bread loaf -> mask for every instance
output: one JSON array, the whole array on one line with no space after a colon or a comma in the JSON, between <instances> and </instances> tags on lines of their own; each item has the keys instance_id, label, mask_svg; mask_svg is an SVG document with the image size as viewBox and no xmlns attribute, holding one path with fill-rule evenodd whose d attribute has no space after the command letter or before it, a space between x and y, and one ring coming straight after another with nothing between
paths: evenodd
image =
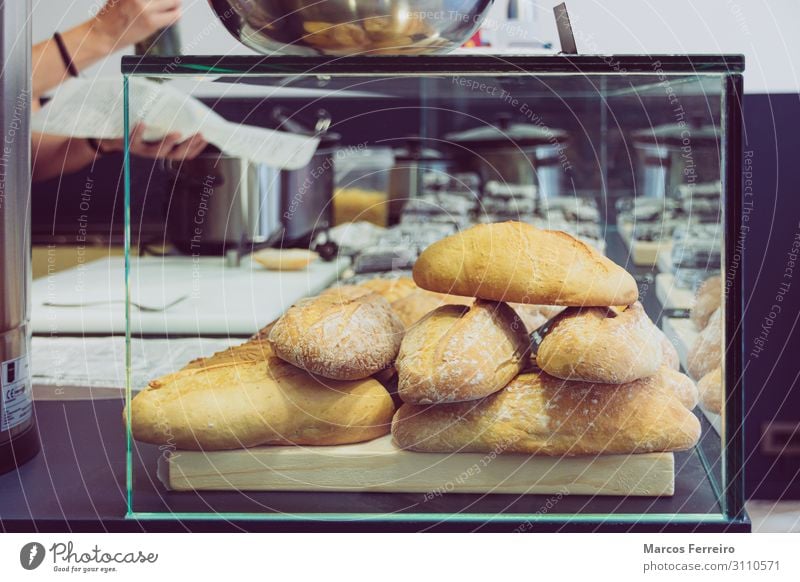
<instances>
[{"instance_id":1,"label":"bread loaf","mask_svg":"<svg viewBox=\"0 0 800 582\"><path fill-rule=\"evenodd\" d=\"M406 332L395 365L398 372L398 393L403 401L420 404L454 402L478 399L501 389L521 371L526 363L529 346L528 335L521 321L507 304L476 300L472 306L448 305L437 308Z\"/></svg>"},{"instance_id":2,"label":"bread loaf","mask_svg":"<svg viewBox=\"0 0 800 582\"><path fill-rule=\"evenodd\" d=\"M305 249L280 249L266 248L251 255L252 260L270 270L289 271L295 271L304 269L315 260L319 259L318 253Z\"/></svg>"},{"instance_id":3,"label":"bread loaf","mask_svg":"<svg viewBox=\"0 0 800 582\"><path fill-rule=\"evenodd\" d=\"M528 333L531 334L548 321L560 313L565 308L558 306L538 305L532 304L510 303L511 306L523 322Z\"/></svg>"},{"instance_id":4,"label":"bread loaf","mask_svg":"<svg viewBox=\"0 0 800 582\"><path fill-rule=\"evenodd\" d=\"M350 380L365 378L392 364L397 354L403 332L403 325L384 298L363 288L352 286L341 286L326 292L315 298L302 300L290 308L274 325L269 335L269 340L276 355L288 362L314 374L333 379Z\"/></svg>"},{"instance_id":5,"label":"bread loaf","mask_svg":"<svg viewBox=\"0 0 800 582\"><path fill-rule=\"evenodd\" d=\"M390 303L402 298L419 289L409 277L401 277L396 279L380 278L376 278L365 281L360 284L361 287L377 293L383 297Z\"/></svg>"},{"instance_id":6,"label":"bread loaf","mask_svg":"<svg viewBox=\"0 0 800 582\"><path fill-rule=\"evenodd\" d=\"M691 378L680 372L662 365L658 372L660 376L659 381L673 392L678 399L687 409L692 410L697 406L699 399L699 393L697 385L693 382Z\"/></svg>"},{"instance_id":7,"label":"bread loaf","mask_svg":"<svg viewBox=\"0 0 800 582\"><path fill-rule=\"evenodd\" d=\"M395 415L392 425L393 438L401 448L424 452L520 453L565 456L607 454L621 454L684 450L695 445L700 435L699 420L682 405L669 388L661 384L658 376L620 385L596 384L560 380L543 373L521 374L502 390L479 401L427 406L403 404Z\"/></svg>"},{"instance_id":8,"label":"bread loaf","mask_svg":"<svg viewBox=\"0 0 800 582\"><path fill-rule=\"evenodd\" d=\"M662 351L662 364L674 370L680 370L680 358L677 350L675 346L661 329L656 327L661 343Z\"/></svg>"},{"instance_id":9,"label":"bread loaf","mask_svg":"<svg viewBox=\"0 0 800 582\"><path fill-rule=\"evenodd\" d=\"M435 293L421 289L416 290L394 301L391 306L406 328L410 328L412 326L433 310L443 305L453 304L458 305L471 305L474 299L470 297L461 297L445 294Z\"/></svg>"},{"instance_id":10,"label":"bread loaf","mask_svg":"<svg viewBox=\"0 0 800 582\"><path fill-rule=\"evenodd\" d=\"M687 365L688 371L692 378L699 380L722 363L723 333L722 309L718 308L710 318L707 325L696 338L689 351Z\"/></svg>"},{"instance_id":11,"label":"bread loaf","mask_svg":"<svg viewBox=\"0 0 800 582\"><path fill-rule=\"evenodd\" d=\"M627 305L636 301L638 294L636 282L630 274L586 244L563 232L542 230L521 222L505 222L478 225L434 243L422 252L413 269L414 280L420 287L433 291L498 301L569 306L594 306Z\"/></svg>"},{"instance_id":12,"label":"bread loaf","mask_svg":"<svg viewBox=\"0 0 800 582\"><path fill-rule=\"evenodd\" d=\"M722 374L722 367L718 365L715 369L705 375L698 383L698 387L700 394L700 401L702 408L715 414L721 414L723 397Z\"/></svg>"},{"instance_id":13,"label":"bread loaf","mask_svg":"<svg viewBox=\"0 0 800 582\"><path fill-rule=\"evenodd\" d=\"M390 395L380 383L373 379L345 382L318 379L280 360L269 353L266 358L249 361L228 361L205 367L189 368L152 382L131 401L132 435L138 441L193 450L216 450L281 444L316 445L348 444L373 439L388 433L394 407Z\"/></svg>"},{"instance_id":14,"label":"bread loaf","mask_svg":"<svg viewBox=\"0 0 800 582\"><path fill-rule=\"evenodd\" d=\"M562 379L621 384L655 374L662 364L663 354L658 330L647 316L640 303L636 302L623 310L593 307L567 309L554 319L549 331L540 343L536 357L538 365L547 373Z\"/></svg>"},{"instance_id":15,"label":"bread loaf","mask_svg":"<svg viewBox=\"0 0 800 582\"><path fill-rule=\"evenodd\" d=\"M720 307L722 299L722 281L720 276L712 276L704 281L698 290L695 298L695 302L690 312L690 318L695 325L698 331L702 331L706 326L712 314Z\"/></svg>"}]
</instances>

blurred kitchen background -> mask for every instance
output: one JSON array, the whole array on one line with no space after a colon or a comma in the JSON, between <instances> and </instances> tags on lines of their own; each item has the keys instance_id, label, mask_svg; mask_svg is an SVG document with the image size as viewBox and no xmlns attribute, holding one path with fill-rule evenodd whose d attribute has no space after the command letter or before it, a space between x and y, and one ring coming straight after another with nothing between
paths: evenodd
<instances>
[{"instance_id":1,"label":"blurred kitchen background","mask_svg":"<svg viewBox=\"0 0 800 582\"><path fill-rule=\"evenodd\" d=\"M333 122L328 147L350 151L338 161L334 178L341 194L357 196L387 188L393 169L400 165L414 181L416 168L443 168L439 175L460 176L458 185L433 175L417 184L431 192L469 187L475 175L485 190L491 179L467 161L455 160L458 173L446 167L458 155L432 146L431 136L447 136L447 141L491 146L492 134L474 135L472 118L497 125L514 138L537 167L540 198L566 197L583 201L574 214L588 213L590 222L617 224L634 212L646 224L646 204L637 211L623 200L634 198L680 198L680 181L669 175L671 150L650 144L632 128L663 128L663 143L669 143L674 115L662 93L645 104L634 96L601 103L596 97L598 88L585 87L587 99L537 99L538 125L516 107L498 105L498 99L468 99L447 105L461 114L431 116L431 107L441 107L435 85L394 82L392 96L378 101L328 94L321 113L319 97L336 86L299 84L274 91L266 107L260 86L200 84L189 80L177 82L227 119L267 127L284 127L285 117L310 127L327 115ZM800 3L790 0L745 3L730 0L653 2L571 0L568 5L580 53L745 53L745 144L755 201L744 249L746 285L753 291L745 306L745 353L758 333L781 279L788 249L800 229L797 194L800 177L800 35L782 35L788 22L800 23ZM36 279L92 260L122 254L123 184L121 155L108 155L91 168L33 185L33 274ZM800 497L800 443L789 444L780 455L771 454L761 445L772 424L800 424L799 366L793 355L798 344L796 329L800 303L800 286L788 293L784 313L770 331L770 356L746 359L747 386L760 388L748 394L747 420L749 495L755 498ZM499 0L474 43L476 52L553 52L559 48L551 3ZM164 243L187 243L179 225L165 222L165 206L174 187L170 171L159 162L136 162L132 186L136 242L138 249L164 253ZM224 30L205 0L184 0L184 12L179 28L185 54L251 54ZM33 3L33 35L35 43L88 18L103 3L98 0L76 0L63 6L42 0ZM696 133L696 156L707 146L710 160L717 157L717 139L703 142L703 128L719 116L719 102L701 95L686 95L683 102ZM348 165L373 166L376 184L358 183L347 174ZM119 75L119 58L111 58L86 73L88 77ZM718 163L700 164L708 174L697 182L711 184L720 179ZM528 81L518 90L557 94L559 89ZM385 212L369 218L383 224L399 221L389 204ZM656 242L663 233L643 231L629 235L645 242ZM344 205L329 218L334 223L349 218ZM298 244L308 244L311 233L301 228L296 232ZM564 147L569 151L569 169L558 158ZM577 234L600 241L590 226ZM79 237L78 221L85 222L86 242Z\"/></svg>"}]
</instances>

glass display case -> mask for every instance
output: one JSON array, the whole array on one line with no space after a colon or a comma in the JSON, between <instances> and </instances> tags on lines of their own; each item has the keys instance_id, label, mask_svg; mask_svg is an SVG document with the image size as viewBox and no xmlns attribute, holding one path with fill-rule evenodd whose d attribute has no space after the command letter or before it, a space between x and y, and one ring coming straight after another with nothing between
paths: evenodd
<instances>
[{"instance_id":1,"label":"glass display case","mask_svg":"<svg viewBox=\"0 0 800 582\"><path fill-rule=\"evenodd\" d=\"M746 223L741 186L741 106L743 57L715 55L487 56L461 55L356 58L290 57L123 57L126 137L138 122L202 135L213 144L198 158L161 165L126 154L125 182L128 381L126 394L128 511L131 518L281 522L393 523L395 527L493 527L521 530L747 530L742 485L741 255L736 244ZM474 229L507 221L541 232L562 231L590 252L604 255L634 277L645 315L664 333L656 375L671 365L691 377L688 412L699 429L689 446L657 448L633 444L630 450L567 452L453 446L453 451L419 452L386 434L350 444L241 440L238 448L227 441L248 413L269 431L300 410L286 390L263 402L264 382L249 381L236 363L253 358L267 367L289 365L272 351L270 325L294 303L337 285L360 285L374 278L405 281L426 248ZM197 340L198 361L176 363L176 374L148 379L136 343L153 337ZM542 311L529 327L534 354L564 313L583 314L579 305ZM371 375L401 406L394 366ZM251 347L210 357L200 337ZM162 92L176 87L200 99L162 100ZM288 260L311 250L311 263L289 272ZM154 217L164 228L155 234L142 226ZM607 304L610 320L631 311ZM261 258L274 253L281 258L275 271ZM224 376L202 376L214 366L231 370ZM579 378L568 377L563 389L580 389ZM667 421L656 414L653 430L666 430ZM158 399L136 401L139 394L161 392ZM619 390L619 383L602 382L595 389ZM308 381L332 386L309 371ZM148 416L148 428L141 428L136 415Z\"/></svg>"}]
</instances>

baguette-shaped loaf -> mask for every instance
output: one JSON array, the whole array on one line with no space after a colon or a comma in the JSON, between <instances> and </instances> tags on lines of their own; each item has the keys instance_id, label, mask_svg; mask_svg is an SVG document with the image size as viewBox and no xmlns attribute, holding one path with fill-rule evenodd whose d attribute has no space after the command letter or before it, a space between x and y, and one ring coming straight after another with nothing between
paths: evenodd
<instances>
[{"instance_id":1,"label":"baguette-shaped loaf","mask_svg":"<svg viewBox=\"0 0 800 582\"><path fill-rule=\"evenodd\" d=\"M232 359L206 367L188 368L150 383L148 387L134 397L131 403L132 431L134 438L139 441L191 450L215 450L244 448L262 445L296 444L301 445L330 445L354 443L373 439L388 433L394 408L391 396L379 382L373 379L346 382L318 379L272 356L267 347L264 357L247 361Z\"/></svg>"},{"instance_id":2,"label":"baguette-shaped loaf","mask_svg":"<svg viewBox=\"0 0 800 582\"><path fill-rule=\"evenodd\" d=\"M663 358L662 342L657 329L648 317L640 303L636 302L622 311L609 308L590 307L584 308L568 308L555 318L537 351L537 363L546 373L563 379L605 383L622 384L655 374L661 366Z\"/></svg>"},{"instance_id":3,"label":"baguette-shaped loaf","mask_svg":"<svg viewBox=\"0 0 800 582\"><path fill-rule=\"evenodd\" d=\"M595 384L560 380L542 373L521 374L501 391L478 401L428 406L403 404L395 415L392 426L393 439L401 448L424 452L520 453L564 456L638 453L685 450L695 445L700 435L700 422L656 376L621 385Z\"/></svg>"},{"instance_id":4,"label":"baguette-shaped loaf","mask_svg":"<svg viewBox=\"0 0 800 582\"><path fill-rule=\"evenodd\" d=\"M476 297L495 301L572 306L595 306L628 305L637 300L638 292L636 282L630 274L591 247L564 232L543 230L521 222L504 222L478 225L436 242L422 252L413 269L414 280L422 288L437 292Z\"/></svg>"},{"instance_id":5,"label":"baguette-shaped loaf","mask_svg":"<svg viewBox=\"0 0 800 582\"><path fill-rule=\"evenodd\" d=\"M350 380L365 378L392 364L398 352L404 329L403 325L384 298L364 288L353 286L341 286L327 291L314 298L302 300L291 307L275 324L269 334L269 340L276 355L288 362L309 372L331 379Z\"/></svg>"},{"instance_id":6,"label":"baguette-shaped loaf","mask_svg":"<svg viewBox=\"0 0 800 582\"><path fill-rule=\"evenodd\" d=\"M454 402L479 399L501 389L519 373L527 363L529 339L523 323L508 304L477 300L472 306L448 305L437 308L406 332L395 365L398 372L398 394L404 402L423 404Z\"/></svg>"}]
</instances>

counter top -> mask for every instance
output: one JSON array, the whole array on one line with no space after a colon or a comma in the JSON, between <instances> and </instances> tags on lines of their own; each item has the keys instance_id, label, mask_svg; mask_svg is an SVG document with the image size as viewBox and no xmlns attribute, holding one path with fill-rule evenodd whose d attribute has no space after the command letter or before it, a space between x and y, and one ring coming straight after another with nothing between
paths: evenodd
<instances>
[{"instance_id":1,"label":"counter top","mask_svg":"<svg viewBox=\"0 0 800 582\"><path fill-rule=\"evenodd\" d=\"M166 491L155 476L159 450L155 446L139 445L134 450L134 505L138 513L163 512L157 519L126 519L125 436L121 420L123 401L117 398L103 400L36 401L35 411L43 445L42 453L17 471L0 476L0 531L279 531L370 530L375 531L458 530L513 530L521 525L530 531L547 530L592 531L644 531L663 530L718 531L724 528L741 531L746 525L696 524L671 522L648 525L645 518L635 525L614 523L613 513L661 514L676 513L706 514L718 512L717 502L696 452L676 454L676 495L669 498L634 498L570 496L557 500L558 512L585 514L610 514L599 522L573 523L566 526L543 523L525 525L524 519L486 523L445 520L446 514L480 514L484 516L535 513L552 502L551 496L450 494L427 500L420 494L263 492L259 493L238 493L220 492L184 493ZM272 521L246 519L240 515L230 519L209 519L190 514L224 512L258 512L270 514ZM333 513L349 510L363 516L381 514L387 519L376 521L334 521ZM441 514L432 520L390 521L405 513L417 515L425 512ZM295 521L298 513L331 514L326 520L309 522Z\"/></svg>"}]
</instances>

